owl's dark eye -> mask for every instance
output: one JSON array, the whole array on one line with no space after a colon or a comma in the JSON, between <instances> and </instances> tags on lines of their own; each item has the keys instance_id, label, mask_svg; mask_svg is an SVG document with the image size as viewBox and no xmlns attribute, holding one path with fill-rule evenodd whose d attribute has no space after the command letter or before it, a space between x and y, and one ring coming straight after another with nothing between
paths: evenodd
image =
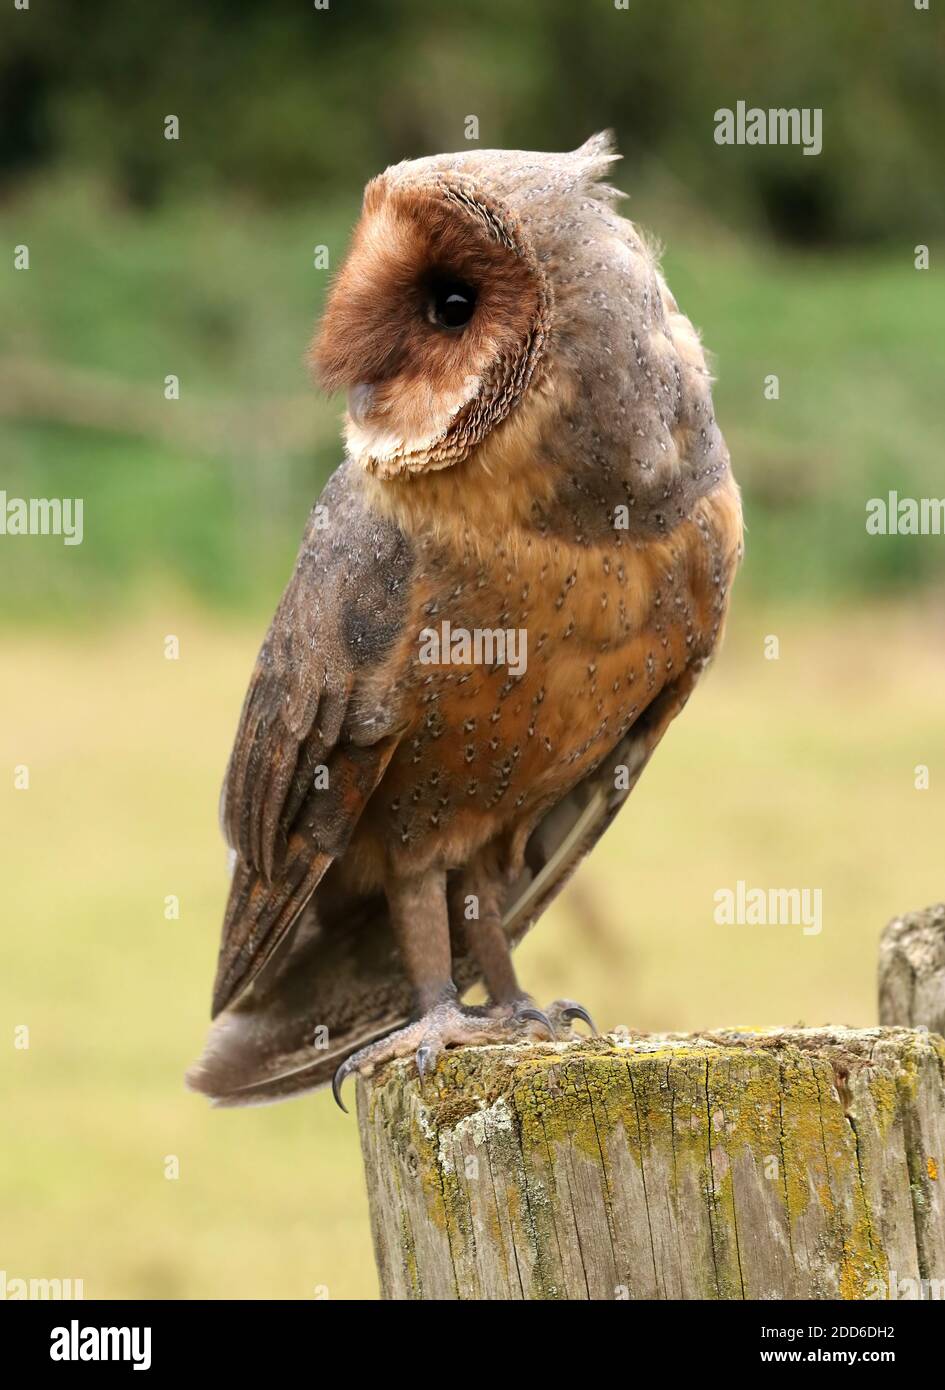
<instances>
[{"instance_id":1,"label":"owl's dark eye","mask_svg":"<svg viewBox=\"0 0 945 1390\"><path fill-rule=\"evenodd\" d=\"M476 291L465 282L453 279L436 280L432 285L429 306L429 317L437 326L447 329L461 328L471 320L476 304Z\"/></svg>"}]
</instances>

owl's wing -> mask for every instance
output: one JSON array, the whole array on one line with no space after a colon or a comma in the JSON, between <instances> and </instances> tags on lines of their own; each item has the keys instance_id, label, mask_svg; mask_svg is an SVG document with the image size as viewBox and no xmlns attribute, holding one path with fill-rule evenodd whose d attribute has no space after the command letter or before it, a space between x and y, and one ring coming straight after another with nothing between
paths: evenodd
<instances>
[{"instance_id":1,"label":"owl's wing","mask_svg":"<svg viewBox=\"0 0 945 1390\"><path fill-rule=\"evenodd\" d=\"M396 674L404 648L402 624L411 567L409 547L398 528L364 508L351 466L347 462L333 475L309 519L295 569L260 652L244 705L225 781L221 811L224 830L236 857L225 917L212 1006L214 1017L255 979L299 915L332 861L345 849L359 817L397 745ZM376 679L389 668L390 682ZM372 675L369 691L363 676Z\"/></svg>"}]
</instances>

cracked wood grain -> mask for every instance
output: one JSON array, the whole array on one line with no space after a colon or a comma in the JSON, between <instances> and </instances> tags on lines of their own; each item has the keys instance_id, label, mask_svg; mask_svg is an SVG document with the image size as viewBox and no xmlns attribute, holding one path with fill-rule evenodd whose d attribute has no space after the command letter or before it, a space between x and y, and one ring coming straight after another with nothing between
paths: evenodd
<instances>
[{"instance_id":1,"label":"cracked wood grain","mask_svg":"<svg viewBox=\"0 0 945 1390\"><path fill-rule=\"evenodd\" d=\"M945 1041L923 1030L826 1028L643 1037L627 1035L568 1043L473 1048L447 1053L422 1088L411 1063L399 1062L358 1083L358 1113L381 1295L390 1299L846 1299L929 1296L929 1281L939 1280L945 1297Z\"/></svg>"}]
</instances>

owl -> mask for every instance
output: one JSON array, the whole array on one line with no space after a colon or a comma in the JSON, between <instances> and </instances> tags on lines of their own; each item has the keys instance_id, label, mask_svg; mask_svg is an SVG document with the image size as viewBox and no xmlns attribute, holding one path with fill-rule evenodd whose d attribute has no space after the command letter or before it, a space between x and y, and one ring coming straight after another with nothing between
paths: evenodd
<instances>
[{"instance_id":1,"label":"owl","mask_svg":"<svg viewBox=\"0 0 945 1390\"><path fill-rule=\"evenodd\" d=\"M368 183L350 249L332 287L310 357L327 391L346 391L345 456L310 515L294 570L255 664L225 780L221 816L234 863L213 994L213 1024L205 1052L188 1083L223 1105L270 1100L333 1082L337 1099L345 1077L411 1055L423 1079L445 1048L561 1034L588 1011L567 998L541 1010L519 983L510 953L613 819L719 643L742 543L740 499L711 403L710 378L698 335L675 301L644 238L615 210L619 194L603 180L616 155L607 134L565 154L475 150L399 163ZM485 1005L462 1002L474 983L485 985Z\"/></svg>"}]
</instances>

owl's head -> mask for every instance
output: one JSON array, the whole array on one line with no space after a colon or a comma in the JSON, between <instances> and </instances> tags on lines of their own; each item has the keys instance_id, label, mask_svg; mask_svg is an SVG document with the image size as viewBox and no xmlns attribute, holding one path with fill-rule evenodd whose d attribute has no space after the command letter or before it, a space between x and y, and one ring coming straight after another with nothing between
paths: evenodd
<instances>
[{"instance_id":1,"label":"owl's head","mask_svg":"<svg viewBox=\"0 0 945 1390\"><path fill-rule=\"evenodd\" d=\"M333 284L310 356L327 390L347 390L346 436L349 453L372 473L387 478L442 469L468 456L508 418L542 379L552 342L568 332L568 312L557 291L564 261L572 267L564 282L572 285L574 261L581 262L581 220L588 206L607 211L614 192L595 182L616 156L606 135L597 136L570 154L541 154L516 151L472 151L405 162L392 167L366 186L362 211L348 254Z\"/></svg>"}]
</instances>

